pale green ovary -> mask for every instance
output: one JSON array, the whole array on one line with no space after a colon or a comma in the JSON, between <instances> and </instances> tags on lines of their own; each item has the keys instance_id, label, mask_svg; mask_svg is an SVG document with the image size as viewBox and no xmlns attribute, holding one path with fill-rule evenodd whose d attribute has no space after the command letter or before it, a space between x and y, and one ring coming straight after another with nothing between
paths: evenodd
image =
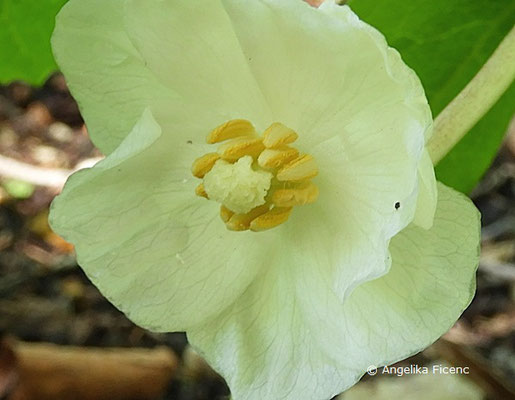
<instances>
[{"instance_id":1,"label":"pale green ovary","mask_svg":"<svg viewBox=\"0 0 515 400\"><path fill-rule=\"evenodd\" d=\"M246 156L239 159L236 163L232 164L222 160L218 160L210 172L205 175L204 180L204 188L210 199L220 202L233 212L242 214L248 212L254 208L265 203L265 197L271 185L272 174L261 170L255 171L252 167L253 160L251 156Z\"/></svg>"}]
</instances>

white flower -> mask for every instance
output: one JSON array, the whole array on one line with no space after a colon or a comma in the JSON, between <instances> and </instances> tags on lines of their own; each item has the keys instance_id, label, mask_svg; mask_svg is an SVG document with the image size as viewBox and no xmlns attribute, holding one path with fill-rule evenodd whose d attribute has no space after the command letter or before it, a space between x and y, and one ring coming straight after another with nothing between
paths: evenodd
<instances>
[{"instance_id":1,"label":"white flower","mask_svg":"<svg viewBox=\"0 0 515 400\"><path fill-rule=\"evenodd\" d=\"M93 168L75 173L54 203L51 215L52 227L75 245L79 263L105 296L141 326L158 331L186 331L190 341L227 380L234 399L327 399L354 384L370 364L385 365L406 357L428 346L450 327L470 301L474 291L474 273L478 260L478 213L467 198L442 185L436 186L432 165L424 146L431 133L431 117L421 84L379 32L359 20L350 9L327 2L315 10L299 0L70 0L58 16L53 42L54 53L81 108L93 141L108 157ZM294 144L299 153L312 155L310 194L307 199L269 229L260 232L227 230L225 222L234 213L269 205L279 181L296 190L299 184L290 176L281 181L278 168L266 169L257 160L265 147L251 154L253 160L212 173L211 188L197 187L201 181L191 175L192 163L217 149L204 141L209 132L229 121L242 119L256 128L255 139L270 126L288 127L299 136ZM214 161L200 166L223 165L221 150ZM219 216L220 203L229 204L229 213Z\"/></svg>"}]
</instances>

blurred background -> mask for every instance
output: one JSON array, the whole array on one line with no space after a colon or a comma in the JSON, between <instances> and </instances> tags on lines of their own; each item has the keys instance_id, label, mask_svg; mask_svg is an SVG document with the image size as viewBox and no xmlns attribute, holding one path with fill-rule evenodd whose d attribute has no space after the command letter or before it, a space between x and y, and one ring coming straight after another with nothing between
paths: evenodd
<instances>
[{"instance_id":1,"label":"blurred background","mask_svg":"<svg viewBox=\"0 0 515 400\"><path fill-rule=\"evenodd\" d=\"M51 201L60 191L66 179L74 170L92 165L102 157L91 143L76 103L70 94L63 76L57 72L50 51L49 40L55 14L66 0L0 0L0 159L0 399L4 400L195 400L228 398L228 390L224 382L188 345L184 334L154 334L136 326L110 304L87 279L76 263L73 246L51 231L48 225L48 212ZM394 366L395 370L371 369L356 386L337 399L346 400L376 399L469 400L515 400L515 125L513 119L507 130L499 115L490 113L490 119L476 130L476 138L505 134L503 143L491 166L470 194L482 214L481 260L477 276L477 293L472 303L452 329L430 348ZM464 20L461 31L443 24L433 29L459 32L464 54L478 42L481 46L470 60L468 72L458 76L454 85L447 85L445 94L436 91L445 85L430 80L437 70L424 69L427 63L403 36L387 35L398 48L405 47L403 55L421 76L435 113L456 95L482 64L512 24L507 0L491 1L490 15L481 7ZM453 186L467 191L472 174L480 175L484 170L463 158L455 157L446 161L446 171L457 172ZM493 27L494 15L500 22L490 32L489 40L475 41L472 29L483 32L483 25L471 22L478 15L485 16L483 23ZM503 118L513 116L514 85L500 103ZM441 60L451 59L455 51L446 53L445 47L436 40L419 47L440 52ZM478 161L484 148L484 156L478 164L491 162L488 150L475 138L466 145L476 149ZM15 36L17 24L11 24L10 35L3 27L10 21L25 21ZM19 42L24 36L27 43L40 43L33 48L20 46ZM368 15L380 25L383 12ZM363 0L355 5L365 10L372 1ZM448 14L454 18L458 15L449 7ZM432 26L416 22L415 28ZM439 176L450 180L442 168ZM45 14L50 23L40 24ZM448 76L443 67L436 72ZM24 76L33 85L20 80ZM446 3L441 0L424 4ZM497 11L507 9L506 15Z\"/></svg>"}]
</instances>

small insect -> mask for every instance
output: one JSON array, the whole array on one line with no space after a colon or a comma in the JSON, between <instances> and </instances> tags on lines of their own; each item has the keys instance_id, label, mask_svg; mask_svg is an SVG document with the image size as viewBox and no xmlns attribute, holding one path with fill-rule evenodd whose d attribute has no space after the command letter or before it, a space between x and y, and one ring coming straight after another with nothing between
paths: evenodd
<instances>
[{"instance_id":1,"label":"small insect","mask_svg":"<svg viewBox=\"0 0 515 400\"><path fill-rule=\"evenodd\" d=\"M396 202L395 205L395 209L398 210L399 209L401 205L400 202Z\"/></svg>"}]
</instances>

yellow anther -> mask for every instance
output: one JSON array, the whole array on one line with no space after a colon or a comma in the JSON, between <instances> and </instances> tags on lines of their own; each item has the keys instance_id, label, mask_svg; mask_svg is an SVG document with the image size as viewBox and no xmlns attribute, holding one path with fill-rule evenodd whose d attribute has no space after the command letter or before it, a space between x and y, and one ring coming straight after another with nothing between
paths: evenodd
<instances>
[{"instance_id":1,"label":"yellow anther","mask_svg":"<svg viewBox=\"0 0 515 400\"><path fill-rule=\"evenodd\" d=\"M208 199L208 195L205 190L204 185L201 183L196 187L195 192L196 195Z\"/></svg>"},{"instance_id":2,"label":"yellow anther","mask_svg":"<svg viewBox=\"0 0 515 400\"><path fill-rule=\"evenodd\" d=\"M251 230L257 232L273 228L287 221L294 206L310 204L316 201L320 191L310 180L318 174L318 168L313 157L307 154L301 155L297 149L289 145L298 138L297 132L278 122L271 124L262 135L258 135L251 123L243 119L235 119L220 125L209 134L207 140L209 144L220 143L217 153L209 153L195 160L192 167L192 174L203 181L195 190L196 195L221 203L220 217L228 230L235 231Z\"/></svg>"},{"instance_id":3,"label":"yellow anther","mask_svg":"<svg viewBox=\"0 0 515 400\"><path fill-rule=\"evenodd\" d=\"M303 205L312 203L316 201L318 197L319 193L318 187L311 183L306 183L296 188L286 189L279 189L274 192L272 197L272 201L275 206L280 207L291 207L299 205Z\"/></svg>"},{"instance_id":4,"label":"yellow anther","mask_svg":"<svg viewBox=\"0 0 515 400\"><path fill-rule=\"evenodd\" d=\"M279 181L300 181L308 179L315 177L318 173L318 168L315 161L313 157L309 155L302 155L291 161L279 170L276 176Z\"/></svg>"},{"instance_id":5,"label":"yellow anther","mask_svg":"<svg viewBox=\"0 0 515 400\"><path fill-rule=\"evenodd\" d=\"M253 125L248 121L243 119L235 119L227 122L221 125L216 128L208 135L207 140L207 144L211 144L218 143L230 139L243 136L251 136L255 134L255 129Z\"/></svg>"},{"instance_id":6,"label":"yellow anther","mask_svg":"<svg viewBox=\"0 0 515 400\"><path fill-rule=\"evenodd\" d=\"M298 150L287 146L283 146L276 149L266 149L259 155L258 160L258 164L263 168L278 168L291 161L296 158L299 154Z\"/></svg>"},{"instance_id":7,"label":"yellow anther","mask_svg":"<svg viewBox=\"0 0 515 400\"><path fill-rule=\"evenodd\" d=\"M294 142L298 137L297 133L291 129L280 123L276 122L271 125L267 128L263 134L264 137L263 142L266 148L274 148Z\"/></svg>"},{"instance_id":8,"label":"yellow anther","mask_svg":"<svg viewBox=\"0 0 515 400\"><path fill-rule=\"evenodd\" d=\"M220 155L217 153L209 153L195 160L192 166L192 173L195 177L199 178L203 178L212 168L216 162L216 161L220 159Z\"/></svg>"},{"instance_id":9,"label":"yellow anther","mask_svg":"<svg viewBox=\"0 0 515 400\"><path fill-rule=\"evenodd\" d=\"M284 207L276 207L254 219L250 224L250 230L257 232L262 231L273 228L283 223L288 219L290 214L292 210L292 207L282 208Z\"/></svg>"},{"instance_id":10,"label":"yellow anther","mask_svg":"<svg viewBox=\"0 0 515 400\"><path fill-rule=\"evenodd\" d=\"M230 220L230 219L235 213L227 208L223 205L220 208L220 216L223 222L226 223Z\"/></svg>"},{"instance_id":11,"label":"yellow anther","mask_svg":"<svg viewBox=\"0 0 515 400\"><path fill-rule=\"evenodd\" d=\"M226 225L229 230L236 231L241 231L249 229L252 221L261 215L269 211L270 206L266 205L262 205L255 208L249 212L245 214L233 214L230 219L226 223Z\"/></svg>"},{"instance_id":12,"label":"yellow anther","mask_svg":"<svg viewBox=\"0 0 515 400\"><path fill-rule=\"evenodd\" d=\"M265 149L261 138L252 138L244 137L242 138L237 138L223 144L219 147L218 151L222 159L230 162L234 162L244 156L249 155L255 158Z\"/></svg>"}]
</instances>

